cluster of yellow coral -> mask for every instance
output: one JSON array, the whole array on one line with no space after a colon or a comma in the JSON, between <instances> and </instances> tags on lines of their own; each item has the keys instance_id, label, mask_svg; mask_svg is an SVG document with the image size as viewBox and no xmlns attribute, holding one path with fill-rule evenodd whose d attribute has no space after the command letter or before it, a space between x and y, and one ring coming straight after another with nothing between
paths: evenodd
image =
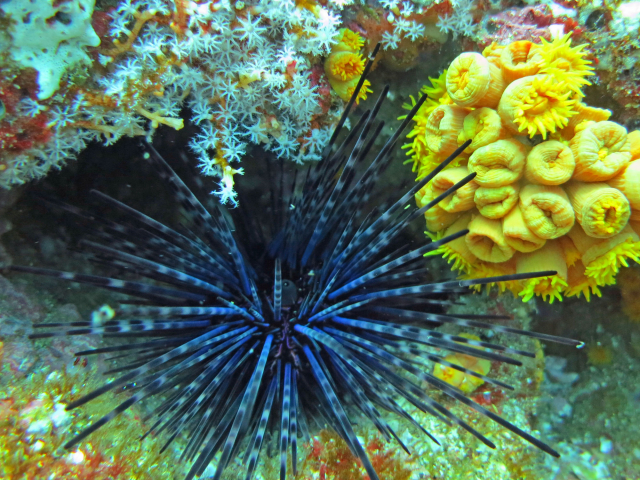
<instances>
[{"instance_id":1,"label":"cluster of yellow coral","mask_svg":"<svg viewBox=\"0 0 640 480\"><path fill-rule=\"evenodd\" d=\"M598 286L613 284L619 268L627 265L627 259L640 260L640 131L628 133L624 127L609 120L611 111L585 105L582 90L591 69L583 51L584 45L573 47L567 35L549 42L516 41L506 46L491 45L483 53L465 52L458 56L440 78L431 80L433 85L422 90L431 97L419 111L407 146L419 178L423 177L468 139L473 141L455 163L440 173L415 196L418 206L424 206L471 172L477 173L475 179L426 213L427 228L434 239L468 228L469 234L435 251L449 260L465 279L546 270L558 271L556 276L500 284L501 291L507 288L527 300L536 294L552 301L563 296L600 294Z\"/></svg>"},{"instance_id":2,"label":"cluster of yellow coral","mask_svg":"<svg viewBox=\"0 0 640 480\"><path fill-rule=\"evenodd\" d=\"M325 61L324 67L325 73L332 88L345 102L351 98L364 70L365 61L360 53L359 53L364 44L364 39L357 33L345 28L339 30L339 34L337 38L337 43L333 46L330 54ZM356 100L356 104L361 99L366 100L367 94L373 92L368 88L372 84L367 80L365 80Z\"/></svg>"}]
</instances>

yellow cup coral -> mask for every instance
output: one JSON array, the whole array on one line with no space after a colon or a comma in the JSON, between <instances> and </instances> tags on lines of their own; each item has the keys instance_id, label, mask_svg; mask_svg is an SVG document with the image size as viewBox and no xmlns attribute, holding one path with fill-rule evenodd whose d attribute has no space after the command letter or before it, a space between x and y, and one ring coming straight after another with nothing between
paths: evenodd
<instances>
[{"instance_id":1,"label":"yellow cup coral","mask_svg":"<svg viewBox=\"0 0 640 480\"><path fill-rule=\"evenodd\" d=\"M503 223L503 232L506 243L518 252L527 253L541 248L547 241L535 234L527 225L524 219L520 206L516 205L504 218Z\"/></svg>"},{"instance_id":2,"label":"yellow cup coral","mask_svg":"<svg viewBox=\"0 0 640 480\"><path fill-rule=\"evenodd\" d=\"M518 202L519 196L519 184L510 184L505 186L490 188L492 187L480 187L475 191L474 200L480 214L485 217L491 219L498 219L503 217L509 213Z\"/></svg>"},{"instance_id":3,"label":"yellow cup coral","mask_svg":"<svg viewBox=\"0 0 640 480\"><path fill-rule=\"evenodd\" d=\"M471 181L455 191L440 202L438 206L450 213L467 211L473 209L475 205L474 198L478 185L475 181ZM445 170L436 175L430 183L432 189L434 193L433 198L443 193L468 176L468 170L464 167L458 167Z\"/></svg>"},{"instance_id":4,"label":"yellow cup coral","mask_svg":"<svg viewBox=\"0 0 640 480\"><path fill-rule=\"evenodd\" d=\"M476 215L469 223L467 227L469 232L465 237L467 246L470 252L478 258L487 262L496 263L504 262L512 258L516 251L506 241L504 235L501 221L487 218L481 215Z\"/></svg>"},{"instance_id":5,"label":"yellow cup coral","mask_svg":"<svg viewBox=\"0 0 640 480\"><path fill-rule=\"evenodd\" d=\"M621 266L628 266L627 259L631 259L638 262L640 255L640 238L630 225L626 225L620 233L609 238L599 239L588 236L580 226L576 225L569 233L569 237L580 253L582 263L585 267L585 274L595 279L598 285L606 285L615 283L614 278Z\"/></svg>"},{"instance_id":6,"label":"yellow cup coral","mask_svg":"<svg viewBox=\"0 0 640 480\"><path fill-rule=\"evenodd\" d=\"M341 29L337 38L338 42L332 47L332 51L325 61L324 66L325 73L330 84L333 89L344 101L348 101L351 97L359 81L364 69L365 62L362 56L359 52L364 44L364 40L356 33L348 29ZM366 79L355 102L357 103L361 99L366 100L367 94L372 92L368 87L372 84Z\"/></svg>"},{"instance_id":7,"label":"yellow cup coral","mask_svg":"<svg viewBox=\"0 0 640 480\"><path fill-rule=\"evenodd\" d=\"M525 165L526 151L525 147L519 142L513 139L499 140L476 150L469 159L468 166L469 172L477 174L475 181L480 185L484 187L498 187L510 184L518 180L522 177Z\"/></svg>"},{"instance_id":8,"label":"yellow cup coral","mask_svg":"<svg viewBox=\"0 0 640 480\"><path fill-rule=\"evenodd\" d=\"M530 183L546 185L559 185L567 182L572 177L575 167L575 161L571 149L563 143L553 140L549 140L534 146L527 156L524 174L525 179Z\"/></svg>"},{"instance_id":9,"label":"yellow cup coral","mask_svg":"<svg viewBox=\"0 0 640 480\"><path fill-rule=\"evenodd\" d=\"M585 104L578 100L573 106L576 114L570 118L567 127L560 132L564 139L569 140L575 135L577 129L579 131L583 129L585 124L592 121L595 122L600 122L608 120L610 117L612 112L609 110L590 106Z\"/></svg>"},{"instance_id":10,"label":"yellow cup coral","mask_svg":"<svg viewBox=\"0 0 640 480\"><path fill-rule=\"evenodd\" d=\"M464 120L468 112L465 108L451 105L440 105L435 108L428 117L425 132L425 136L427 147L435 154L444 158L454 152L458 147L458 140L459 133L462 129Z\"/></svg>"},{"instance_id":11,"label":"yellow cup coral","mask_svg":"<svg viewBox=\"0 0 640 480\"><path fill-rule=\"evenodd\" d=\"M562 300L562 292L567 288L568 270L563 249L557 240L551 240L546 242L544 246L532 252L519 255L516 260L516 273L531 273L547 269L556 270L558 274L552 277L540 277L527 282L523 289L518 293L526 302L535 295L541 296L545 300L549 299L551 304L555 299Z\"/></svg>"},{"instance_id":12,"label":"yellow cup coral","mask_svg":"<svg viewBox=\"0 0 640 480\"><path fill-rule=\"evenodd\" d=\"M364 60L360 54L347 51L338 51L330 55L325 62L325 71L329 79L338 82L345 82L359 77L363 73L365 64Z\"/></svg>"},{"instance_id":13,"label":"yellow cup coral","mask_svg":"<svg viewBox=\"0 0 640 480\"><path fill-rule=\"evenodd\" d=\"M357 33L351 30L346 28L340 29L336 38L336 44L332 48L332 52L345 51L355 52L360 51L364 44L364 39Z\"/></svg>"},{"instance_id":14,"label":"yellow cup coral","mask_svg":"<svg viewBox=\"0 0 640 480\"><path fill-rule=\"evenodd\" d=\"M540 133L545 140L548 133L554 133L568 124L569 118L576 114L573 108L575 100L570 98L572 92L568 89L566 84L559 82L551 75L535 75L517 79L506 88L501 98L497 110L505 125L513 133L525 131L530 136Z\"/></svg>"},{"instance_id":15,"label":"yellow cup coral","mask_svg":"<svg viewBox=\"0 0 640 480\"><path fill-rule=\"evenodd\" d=\"M617 123L609 121L603 121L590 124L576 134L570 141L570 146L573 152L576 164L573 179L586 182L599 182L609 180L621 171L631 160L630 145L626 129Z\"/></svg>"},{"instance_id":16,"label":"yellow cup coral","mask_svg":"<svg viewBox=\"0 0 640 480\"><path fill-rule=\"evenodd\" d=\"M461 213L457 212L447 212L442 206L438 204L429 209L425 213L425 217L427 224L427 228L431 231L440 231L446 228L455 222L460 217ZM419 207L421 208L427 205L443 192L441 191L437 192L434 188L434 186L431 182L416 193L416 201Z\"/></svg>"},{"instance_id":17,"label":"yellow cup coral","mask_svg":"<svg viewBox=\"0 0 640 480\"><path fill-rule=\"evenodd\" d=\"M484 383L483 379L465 372L456 369L450 366L439 363L434 366L433 375L437 378L450 384L458 388L463 392L467 394L472 392ZM467 354L457 353L451 353L443 359L451 364L459 366L476 373L485 376L490 372L491 364L489 360L476 357ZM474 335L462 333L458 336L478 341L481 339Z\"/></svg>"},{"instance_id":18,"label":"yellow cup coral","mask_svg":"<svg viewBox=\"0 0 640 480\"><path fill-rule=\"evenodd\" d=\"M465 237L460 237L447 243L438 251L434 251L427 254L431 256L436 255L441 255L449 262L453 264L451 269L467 273L473 270L472 264L477 263L477 257L472 253L467 245ZM468 225L472 218L472 214L468 212L459 218L447 228L435 235L431 234L433 240L437 240L446 236L451 235L467 228Z\"/></svg>"},{"instance_id":19,"label":"yellow cup coral","mask_svg":"<svg viewBox=\"0 0 640 480\"><path fill-rule=\"evenodd\" d=\"M593 74L593 68L590 66L591 62L585 59L582 51L586 46L585 44L575 47L571 47L570 33L561 37L555 38L551 43L541 37L541 45L536 48L536 54L541 60L541 66L540 73L548 73L565 82L570 89L580 97L584 96L580 90L583 86L592 84L585 77Z\"/></svg>"},{"instance_id":20,"label":"yellow cup coral","mask_svg":"<svg viewBox=\"0 0 640 480\"><path fill-rule=\"evenodd\" d=\"M614 283L616 271L630 260L640 261L640 131L628 133L624 127L609 120L611 111L584 104L582 89L592 71L583 46L572 47L568 35L550 41L535 43L525 41L487 47L482 54L470 52L459 55L444 74L422 89L431 96L413 119L416 123L407 146L419 178L423 177L464 141L471 140L471 144L456 162L438 175L440 194L464 176L465 171L476 173L474 184L425 213L430 238L436 239L469 228L469 234L429 254L444 256L464 279L479 278L545 269L558 271L552 278L504 282L496 286L502 291L509 289L526 301L536 294L549 302L571 295L600 295L599 286ZM415 198L421 206L437 197L436 189L426 187ZM497 105L491 93L503 89Z\"/></svg>"},{"instance_id":21,"label":"yellow cup coral","mask_svg":"<svg viewBox=\"0 0 640 480\"><path fill-rule=\"evenodd\" d=\"M516 41L506 46L501 50L500 59L500 63L503 76L506 82L510 83L518 79L539 73L542 62L541 58L534 43L529 41Z\"/></svg>"},{"instance_id":22,"label":"yellow cup coral","mask_svg":"<svg viewBox=\"0 0 640 480\"><path fill-rule=\"evenodd\" d=\"M606 182L611 186L619 190L625 195L625 196L633 209L638 213L640 212L640 161L632 161L617 175Z\"/></svg>"},{"instance_id":23,"label":"yellow cup coral","mask_svg":"<svg viewBox=\"0 0 640 480\"><path fill-rule=\"evenodd\" d=\"M500 69L491 63L479 53L467 52L458 56L451 64L448 70L446 80L447 93L456 104L465 107L496 107L505 88L505 83Z\"/></svg>"},{"instance_id":24,"label":"yellow cup coral","mask_svg":"<svg viewBox=\"0 0 640 480\"><path fill-rule=\"evenodd\" d=\"M543 239L551 239L558 238L566 234L573 226L575 219L574 211L566 193L560 186L524 185L520 193L520 205L525 223L534 234Z\"/></svg>"},{"instance_id":25,"label":"yellow cup coral","mask_svg":"<svg viewBox=\"0 0 640 480\"><path fill-rule=\"evenodd\" d=\"M490 144L505 137L506 133L500 117L494 109L483 107L471 112L463 118L463 127L458 136L458 146L469 140L473 142L467 147L467 151L473 152L479 148Z\"/></svg>"},{"instance_id":26,"label":"yellow cup coral","mask_svg":"<svg viewBox=\"0 0 640 480\"><path fill-rule=\"evenodd\" d=\"M593 183L569 182L566 187L577 220L587 235L594 238L608 238L617 234L626 226L629 219L631 209L628 200L620 190L610 187L604 183Z\"/></svg>"},{"instance_id":27,"label":"yellow cup coral","mask_svg":"<svg viewBox=\"0 0 640 480\"><path fill-rule=\"evenodd\" d=\"M630 145L630 152L632 160L640 159L640 130L635 130L637 131L630 132L627 137L629 141Z\"/></svg>"}]
</instances>

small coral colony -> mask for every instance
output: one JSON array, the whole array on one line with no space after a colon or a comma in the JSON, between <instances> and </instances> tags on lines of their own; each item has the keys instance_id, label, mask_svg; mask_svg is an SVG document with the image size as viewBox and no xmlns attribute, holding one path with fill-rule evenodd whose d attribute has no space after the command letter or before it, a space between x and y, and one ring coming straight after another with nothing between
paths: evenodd
<instances>
[{"instance_id":1,"label":"small coral colony","mask_svg":"<svg viewBox=\"0 0 640 480\"><path fill-rule=\"evenodd\" d=\"M503 274L530 272L545 269L557 271L555 276L498 284L501 290L508 289L528 300L535 294L551 302L564 296L600 294L599 286L615 284L615 274L630 260L639 261L640 250L640 131L627 132L625 127L609 120L611 111L586 105L582 91L592 70L583 46L572 47L569 33L552 41L518 41L505 45L492 44L481 53L467 52L456 57L446 71L422 91L430 97L418 113L408 148L419 178L423 177L466 140L472 141L459 158L456 166L440 173L416 195L417 205L425 205L471 172L477 173L472 181L425 214L429 234L434 240L468 228L465 236L440 248L438 252L448 259L464 278L480 278Z\"/></svg>"}]
</instances>

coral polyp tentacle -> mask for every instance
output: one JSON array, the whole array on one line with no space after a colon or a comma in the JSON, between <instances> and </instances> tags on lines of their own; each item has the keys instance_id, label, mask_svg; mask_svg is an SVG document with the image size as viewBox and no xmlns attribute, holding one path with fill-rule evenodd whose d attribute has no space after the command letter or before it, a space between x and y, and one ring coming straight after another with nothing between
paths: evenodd
<instances>
[{"instance_id":1,"label":"coral polyp tentacle","mask_svg":"<svg viewBox=\"0 0 640 480\"><path fill-rule=\"evenodd\" d=\"M570 118L577 114L573 108L576 100L571 98L571 92L564 83L560 82L550 75L534 75L516 80L506 88L498 106L498 111L506 127L510 129L513 133L524 132L531 137L537 134L541 134L545 140L547 135L567 126Z\"/></svg>"}]
</instances>

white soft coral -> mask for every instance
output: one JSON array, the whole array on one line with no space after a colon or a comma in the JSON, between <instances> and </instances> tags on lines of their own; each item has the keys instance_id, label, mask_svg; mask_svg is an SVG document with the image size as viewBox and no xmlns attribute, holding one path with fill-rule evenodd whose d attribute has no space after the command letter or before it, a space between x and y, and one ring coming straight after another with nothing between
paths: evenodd
<instances>
[{"instance_id":1,"label":"white soft coral","mask_svg":"<svg viewBox=\"0 0 640 480\"><path fill-rule=\"evenodd\" d=\"M474 8L474 0L455 0L451 3L454 9L452 14L440 17L436 25L440 30L442 32L446 34L451 33L455 39L458 35L469 36L473 36L477 30L477 26L474 22L472 13Z\"/></svg>"},{"instance_id":2,"label":"white soft coral","mask_svg":"<svg viewBox=\"0 0 640 480\"><path fill-rule=\"evenodd\" d=\"M240 40L245 41L249 48L258 47L263 45L266 39L265 35L267 28L261 24L261 19L259 18L252 19L250 12L245 19L239 19L239 26L235 28Z\"/></svg>"}]
</instances>

